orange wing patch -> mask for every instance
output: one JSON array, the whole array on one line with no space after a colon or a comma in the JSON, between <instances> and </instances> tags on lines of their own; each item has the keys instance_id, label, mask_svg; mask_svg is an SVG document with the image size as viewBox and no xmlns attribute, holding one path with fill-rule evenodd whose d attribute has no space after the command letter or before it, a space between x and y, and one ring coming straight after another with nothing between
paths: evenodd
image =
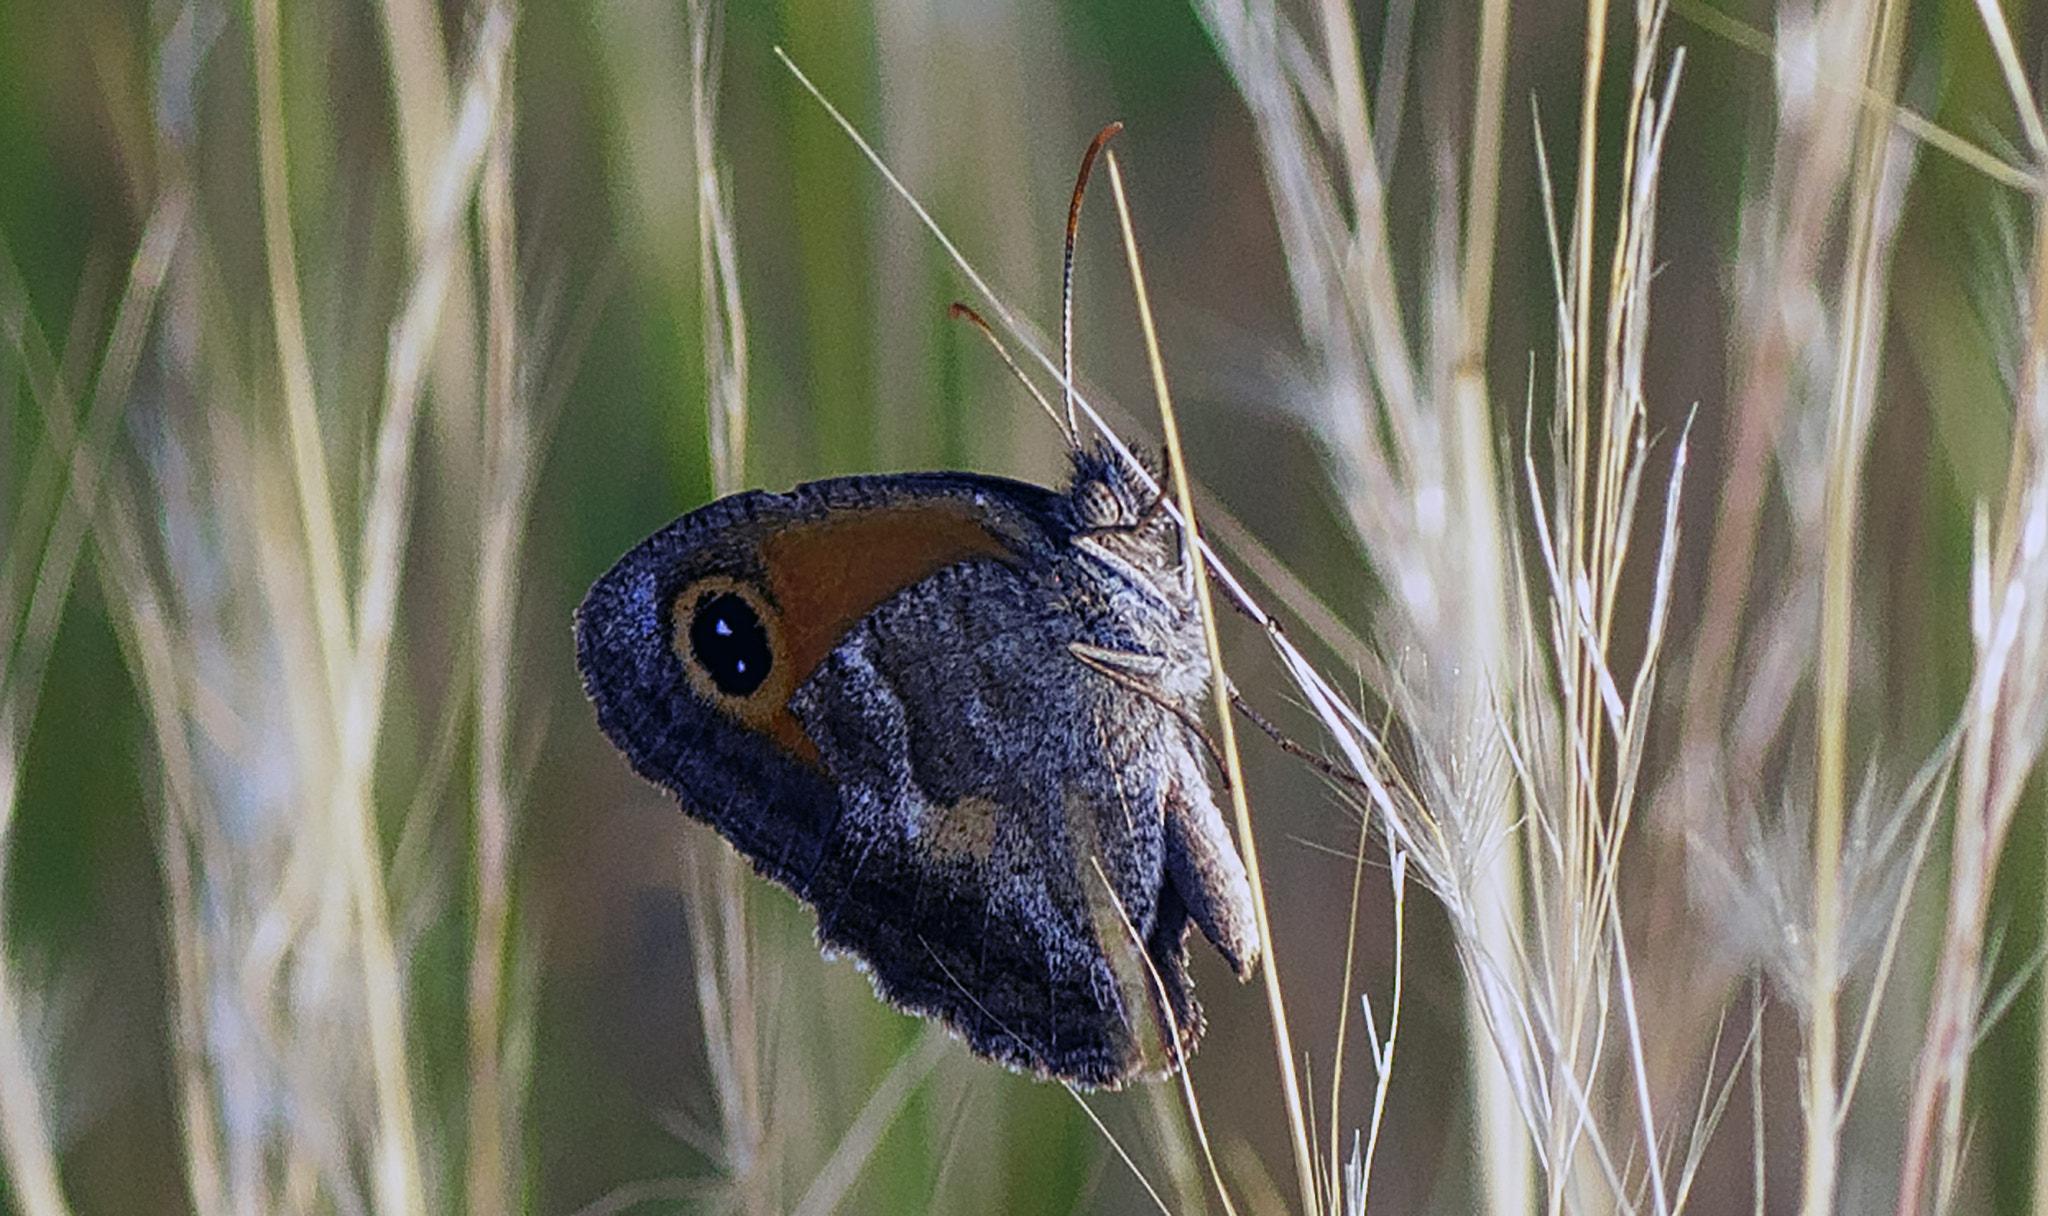
<instances>
[{"instance_id":1,"label":"orange wing patch","mask_svg":"<svg viewBox=\"0 0 2048 1216\"><path fill-rule=\"evenodd\" d=\"M1016 556L986 530L963 505L937 502L844 513L817 523L783 528L766 539L761 548L773 599L780 605L785 654L791 670L792 688L801 684L854 624L896 593L950 565L979 556L1011 561Z\"/></svg>"},{"instance_id":2,"label":"orange wing patch","mask_svg":"<svg viewBox=\"0 0 2048 1216\"><path fill-rule=\"evenodd\" d=\"M676 598L676 645L699 693L749 728L770 737L797 758L816 765L818 750L787 707L788 699L857 622L900 591L957 562L982 557L1014 562L1016 554L989 532L965 504L939 501L840 512L817 522L779 525L761 541L759 553L768 595L745 595L771 640L772 668L766 682L744 698L720 694L691 656L686 634L692 608L705 593L742 590L728 578L709 577L684 589Z\"/></svg>"}]
</instances>

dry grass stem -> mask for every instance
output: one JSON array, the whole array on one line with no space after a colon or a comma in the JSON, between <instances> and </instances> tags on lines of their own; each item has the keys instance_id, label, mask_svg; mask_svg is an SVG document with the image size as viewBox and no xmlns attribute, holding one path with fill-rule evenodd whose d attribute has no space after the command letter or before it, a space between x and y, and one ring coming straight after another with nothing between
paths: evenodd
<instances>
[{"instance_id":1,"label":"dry grass stem","mask_svg":"<svg viewBox=\"0 0 2048 1216\"><path fill-rule=\"evenodd\" d=\"M404 179L404 201L409 247L418 256L432 237L434 175L445 160L451 133L453 89L439 14L424 0L380 0L377 9L382 29L394 108L393 130L399 167ZM480 399L475 350L465 341L450 340L436 344L431 371L437 451L448 456L474 454L484 442L479 413L472 405ZM450 281L443 306L446 333L467 337L492 323L486 318L479 322L474 288L466 275ZM459 457L438 461L435 471L471 492L481 492L475 463ZM454 256L457 265L468 264L472 251L465 247ZM469 234L460 231L453 239L467 243Z\"/></svg>"},{"instance_id":2,"label":"dry grass stem","mask_svg":"<svg viewBox=\"0 0 2048 1216\"><path fill-rule=\"evenodd\" d=\"M763 1052L763 1012L749 932L746 868L735 853L708 831L690 838L690 879L684 887L704 1044L720 1112L718 1156L731 1184L740 1211L756 1216L775 1210L778 1162L764 1157L768 1075ZM722 496L744 487L747 433L747 329L738 283L737 246L717 136L720 13L712 3L692 2L684 10L689 48L688 99L695 188L701 345L713 490ZM845 1176L837 1182L820 1172L811 1189L849 1186L875 1142L847 1136L840 1144L842 1154L861 1149L861 1157L836 1156L830 1166Z\"/></svg>"},{"instance_id":3,"label":"dry grass stem","mask_svg":"<svg viewBox=\"0 0 2048 1216\"><path fill-rule=\"evenodd\" d=\"M2048 733L2048 504L2048 228L2036 199L2031 273L2014 315L2026 318L2025 331L2008 340L2022 354L2014 404L2014 434L2004 500L1994 532L1979 507L1972 577L1970 618L1975 667L1962 715L1947 906L1928 1023L1914 1077L1896 1211L1905 1216L1926 1210L1948 1211L1954 1203L1963 1148L1963 1102L1969 1059L1990 1016L1982 1004L1989 971L1984 951L1993 881L2022 791L2040 760ZM1999 10L1989 2L1978 5L2037 158L2048 146Z\"/></svg>"},{"instance_id":4,"label":"dry grass stem","mask_svg":"<svg viewBox=\"0 0 2048 1216\"><path fill-rule=\"evenodd\" d=\"M1069 1087L1068 1093L1129 1173L1137 1180L1156 1209L1164 1216L1172 1216L1172 1210L1125 1147L1119 1137L1107 1126L1082 1094Z\"/></svg>"},{"instance_id":5,"label":"dry grass stem","mask_svg":"<svg viewBox=\"0 0 2048 1216\"><path fill-rule=\"evenodd\" d=\"M515 1128L525 1077L506 1073L510 1044L507 1028L516 775L509 755L513 722L517 595L529 500L536 471L525 373L520 350L520 296L516 282L516 231L513 204L513 118L511 99L501 93L478 184L478 205L486 281L481 518L477 574L476 807L475 864L476 902L468 994L469 1096L466 1195L470 1212L477 1216L508 1212L519 1181ZM509 78L513 62L509 44L483 48L503 59L498 71ZM493 19L509 28L509 12L499 9Z\"/></svg>"},{"instance_id":6,"label":"dry grass stem","mask_svg":"<svg viewBox=\"0 0 2048 1216\"><path fill-rule=\"evenodd\" d=\"M1186 1061L1181 1052L1181 1029L1165 996L1164 981L1144 948L1144 941L1098 858L1089 858L1100 892L1095 908L1106 938L1119 937L1128 953L1142 966L1143 979L1131 976L1123 991L1134 1007L1141 1001L1163 1013L1166 1026L1158 1049L1172 1071L1183 1106L1181 1111L1200 1151L1211 1182L1227 1216L1236 1216L1237 1208L1224 1181ZM1200 1180L1186 1162L1186 1136L1171 1119L1156 1118L1152 1126L1161 1133L1161 1148L1184 1208L1197 1211L1205 1205ZM1109 1134L1078 1087L1068 1085L1069 1093L1111 1141L1115 1150L1148 1193L1157 1189ZM1150 1109L1155 1112L1172 1110L1167 1103L1155 1100ZM1160 1089L1147 1087L1156 1096Z\"/></svg>"},{"instance_id":7,"label":"dry grass stem","mask_svg":"<svg viewBox=\"0 0 2048 1216\"><path fill-rule=\"evenodd\" d=\"M827 1216L838 1209L892 1121L950 1047L948 1037L938 1025L927 1025L873 1090L864 1106L844 1131L830 1156L816 1174L800 1200L790 1210L792 1216Z\"/></svg>"},{"instance_id":8,"label":"dry grass stem","mask_svg":"<svg viewBox=\"0 0 2048 1216\"><path fill-rule=\"evenodd\" d=\"M1874 396L1882 312L1884 251L1878 210L1891 142L1887 124L1866 120L1859 135L1843 315L1849 327L1844 357L1837 366L1825 496L1821 580L1821 631L1815 679L1818 706L1813 893L1813 954L1807 1004L1806 1093L1802 1109L1807 1122L1802 1210L1810 1216L1823 1216L1834 1209L1839 1131L1837 1004L1844 971L1841 950L1844 908L1840 864L1844 830L1852 583L1862 464ZM1868 77L1886 94L1896 75L1904 6L1881 4L1863 42L1869 59Z\"/></svg>"},{"instance_id":9,"label":"dry grass stem","mask_svg":"<svg viewBox=\"0 0 2048 1216\"><path fill-rule=\"evenodd\" d=\"M403 1029L410 988L399 943L412 909L389 907L371 789L402 556L419 364L432 346L452 257L488 145L499 151L486 218L497 287L493 371L516 361L510 270L509 114L500 110L511 31L506 13L484 19L446 160L437 165L432 231L392 336L384 415L365 503L359 560L345 570L301 309L284 159L279 11L259 4L253 26L260 191L285 418L281 431L248 408L255 395L233 380L220 291L203 240L190 242L174 266L166 239L184 226L184 181L168 173L140 256L173 301L156 350L169 398L207 403L198 421L175 409L153 411L135 424L159 442L148 454L148 507L123 482L97 515L101 578L154 733L161 783L160 833L171 949L172 1059L189 1193L197 1211L256 1210L314 1205L423 1212L430 1189L414 1126L414 1067ZM492 739L480 740L486 867L478 1004L503 1008L510 803L504 741L510 721L508 667L520 519L532 466L508 372L497 380L493 492L483 504L481 711ZM488 1045L473 1058L485 1107L507 1114L503 1067L522 1068L518 1034L493 1018L481 1023ZM482 1119L472 1130L471 1200L504 1210L505 1133ZM140 321L118 325L116 334L139 350ZM127 399L129 387L103 375L101 387Z\"/></svg>"},{"instance_id":10,"label":"dry grass stem","mask_svg":"<svg viewBox=\"0 0 2048 1216\"><path fill-rule=\"evenodd\" d=\"M699 272L707 385L706 404L714 491L723 497L743 488L747 431L747 343L738 272L737 249L723 167L717 154L715 99L718 91L717 10L704 0L694 0L687 8L691 51L690 86L692 146L696 167Z\"/></svg>"},{"instance_id":11,"label":"dry grass stem","mask_svg":"<svg viewBox=\"0 0 2048 1216\"><path fill-rule=\"evenodd\" d=\"M1339 1009L1332 1055L1324 1157L1320 1163L1327 1209L1343 1203L1346 1210L1363 1210L1365 1196L1361 1193L1355 1200L1343 1190L1343 1172L1347 1159L1341 1151L1341 1112L1339 1099L1346 1065L1345 1045L1349 1028L1350 993L1354 990L1358 921L1370 836L1371 816L1359 815L1358 834L1353 848L1351 887L1347 915L1343 977L1339 987ZM1394 886L1396 967L1395 972L1396 1009L1390 1021L1389 1038L1398 1024L1398 999L1400 980L1399 955L1405 941L1402 898L1405 875L1405 857L1396 850L1391 859ZM1370 1042L1371 1058L1377 1078L1376 1095L1390 1081L1368 995L1359 994Z\"/></svg>"},{"instance_id":12,"label":"dry grass stem","mask_svg":"<svg viewBox=\"0 0 2048 1216\"><path fill-rule=\"evenodd\" d=\"M1320 1211L1314 1156L1306 1123L1307 1100L1300 1087L1281 985L1275 944L1267 908L1243 772L1237 749L1235 728L1202 543L1193 511L1193 493L1170 396L1117 159L1112 150L1107 161L1144 335L1166 448L1169 473L1176 490L1188 558L1192 565L1208 654L1218 736L1264 957L1261 969L1273 1024L1273 1034L1293 1144L1297 1179L1304 1213Z\"/></svg>"},{"instance_id":13,"label":"dry grass stem","mask_svg":"<svg viewBox=\"0 0 2048 1216\"><path fill-rule=\"evenodd\" d=\"M1394 922L1393 987L1385 1036L1379 1034L1367 996L1361 992L1359 1000L1367 1021L1375 1080L1366 1146L1361 1156L1354 1131L1354 1152L1345 1164L1342 1179L1332 1179L1348 1216L1362 1216L1367 1211L1372 1164L1376 1156L1388 1096L1391 1087L1402 1005L1405 971L1407 854L1396 847L1391 851L1390 876ZM1338 1077L1333 1076L1331 1118L1334 1127L1338 1117L1335 1099ZM1343 1054L1341 1036L1334 1054L1336 1065L1341 1066ZM1370 824L1370 817L1361 816L1361 829ZM1358 852L1362 860L1365 844L1361 840Z\"/></svg>"}]
</instances>

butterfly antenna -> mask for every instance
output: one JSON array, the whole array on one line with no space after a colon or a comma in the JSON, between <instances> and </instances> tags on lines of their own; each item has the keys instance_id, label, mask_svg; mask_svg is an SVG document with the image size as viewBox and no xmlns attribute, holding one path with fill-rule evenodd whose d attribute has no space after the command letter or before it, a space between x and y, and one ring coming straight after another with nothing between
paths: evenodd
<instances>
[{"instance_id":1,"label":"butterfly antenna","mask_svg":"<svg viewBox=\"0 0 2048 1216\"><path fill-rule=\"evenodd\" d=\"M1073 315L1072 304L1076 238L1083 197L1095 162L1107 141L1122 129L1122 122L1112 122L1098 132L1084 154L1072 194L1066 228L1062 277L1062 303L1061 338L1063 390L1069 440L1078 447L1078 428L1075 406L1073 355Z\"/></svg>"},{"instance_id":2,"label":"butterfly antenna","mask_svg":"<svg viewBox=\"0 0 2048 1216\"><path fill-rule=\"evenodd\" d=\"M1062 432L1071 447L1076 445L1071 411L1064 422L1059 414L1016 362L1000 338L982 316L967 304L955 301L949 308L949 319L968 321L984 335L1011 373L1030 394L1040 407Z\"/></svg>"}]
</instances>

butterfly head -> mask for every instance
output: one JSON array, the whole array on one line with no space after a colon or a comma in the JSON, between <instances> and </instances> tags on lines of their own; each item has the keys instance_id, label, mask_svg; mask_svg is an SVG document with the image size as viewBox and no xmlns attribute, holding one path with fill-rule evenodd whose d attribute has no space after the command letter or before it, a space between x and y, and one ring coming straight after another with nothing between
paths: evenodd
<instances>
[{"instance_id":1,"label":"butterfly head","mask_svg":"<svg viewBox=\"0 0 2048 1216\"><path fill-rule=\"evenodd\" d=\"M1137 577L1149 589L1178 602L1191 590L1183 557L1180 530L1157 489L1158 473L1148 468L1151 485L1122 456L1106 446L1074 450L1074 476L1068 496L1073 518L1075 543L1090 554L1107 561L1127 577Z\"/></svg>"}]
</instances>

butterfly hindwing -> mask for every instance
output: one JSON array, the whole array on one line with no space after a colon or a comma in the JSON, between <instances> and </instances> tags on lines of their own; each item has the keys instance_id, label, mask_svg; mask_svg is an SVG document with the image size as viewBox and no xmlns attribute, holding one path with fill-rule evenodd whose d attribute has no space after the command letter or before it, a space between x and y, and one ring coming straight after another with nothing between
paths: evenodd
<instances>
[{"instance_id":1,"label":"butterfly hindwing","mask_svg":"<svg viewBox=\"0 0 2048 1216\"><path fill-rule=\"evenodd\" d=\"M1152 931L1163 863L1159 765L1118 745L1157 707L1127 704L1129 693L1086 672L1066 648L1080 626L1056 587L1037 583L1002 563L977 559L948 568L901 592L856 626L798 693L793 706L842 790L843 828L813 891L822 941L862 954L883 994L909 1009L946 1018L980 1052L1026 1068L1106 1085L1132 1071L1151 1049L1143 964L1123 972L1113 964Z\"/></svg>"}]
</instances>

